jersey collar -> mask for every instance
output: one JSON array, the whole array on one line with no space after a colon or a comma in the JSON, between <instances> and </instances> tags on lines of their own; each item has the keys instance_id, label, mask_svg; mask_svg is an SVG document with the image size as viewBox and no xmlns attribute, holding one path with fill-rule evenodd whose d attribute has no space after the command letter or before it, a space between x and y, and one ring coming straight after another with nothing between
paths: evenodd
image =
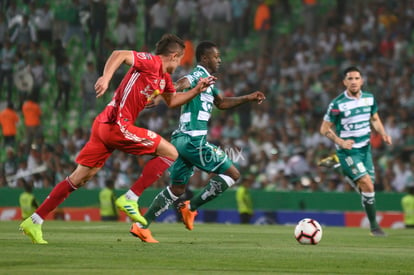
<instances>
[{"instance_id":1,"label":"jersey collar","mask_svg":"<svg viewBox=\"0 0 414 275\"><path fill-rule=\"evenodd\" d=\"M345 90L344 93L345 97L347 97L349 99L353 100L357 100L361 98L362 94L362 90L359 91L359 98L352 97L347 94L347 90Z\"/></svg>"},{"instance_id":2,"label":"jersey collar","mask_svg":"<svg viewBox=\"0 0 414 275\"><path fill-rule=\"evenodd\" d=\"M204 71L207 75L208 76L210 76L210 74L206 68L201 65L197 65L197 69L198 68Z\"/></svg>"}]
</instances>

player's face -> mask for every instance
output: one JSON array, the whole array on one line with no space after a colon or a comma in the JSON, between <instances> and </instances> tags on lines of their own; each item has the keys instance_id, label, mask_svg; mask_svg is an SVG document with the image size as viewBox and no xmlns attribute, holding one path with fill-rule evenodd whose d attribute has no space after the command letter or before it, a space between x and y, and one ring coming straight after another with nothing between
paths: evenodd
<instances>
[{"instance_id":1,"label":"player's face","mask_svg":"<svg viewBox=\"0 0 414 275\"><path fill-rule=\"evenodd\" d=\"M348 93L350 93L351 96L357 96L360 91L363 84L363 80L359 72L355 71L352 71L347 73L343 82L347 89Z\"/></svg>"},{"instance_id":2,"label":"player's face","mask_svg":"<svg viewBox=\"0 0 414 275\"><path fill-rule=\"evenodd\" d=\"M219 50L216 48L211 48L207 53L205 57L205 60L206 66L210 73L214 73L218 71L219 68L221 63L221 59Z\"/></svg>"},{"instance_id":3,"label":"player's face","mask_svg":"<svg viewBox=\"0 0 414 275\"><path fill-rule=\"evenodd\" d=\"M184 50L181 50L181 51L173 53L170 56L171 60L168 67L167 68L167 72L170 74L174 73L174 72L179 65L180 65L182 57L184 56Z\"/></svg>"}]
</instances>

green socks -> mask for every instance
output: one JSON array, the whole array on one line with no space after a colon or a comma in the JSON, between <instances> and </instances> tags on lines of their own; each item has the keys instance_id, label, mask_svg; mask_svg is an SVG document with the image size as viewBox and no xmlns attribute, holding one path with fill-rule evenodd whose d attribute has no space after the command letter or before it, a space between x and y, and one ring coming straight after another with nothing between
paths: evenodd
<instances>
[{"instance_id":1,"label":"green socks","mask_svg":"<svg viewBox=\"0 0 414 275\"><path fill-rule=\"evenodd\" d=\"M148 228L152 221L153 221L164 212L172 205L174 201L178 199L178 197L177 197L170 192L169 187L163 189L154 199L151 204L144 216L148 223L145 227L144 225L143 228Z\"/></svg>"},{"instance_id":2,"label":"green socks","mask_svg":"<svg viewBox=\"0 0 414 275\"><path fill-rule=\"evenodd\" d=\"M362 203L365 209L370 225L371 230L378 228L379 226L376 220L376 215L375 198L375 194L374 192L370 193L361 192L362 199Z\"/></svg>"},{"instance_id":3,"label":"green socks","mask_svg":"<svg viewBox=\"0 0 414 275\"><path fill-rule=\"evenodd\" d=\"M227 176L223 175L218 175L220 176L216 176L212 177L206 187L199 193L191 199L190 204L190 210L192 210L193 211L197 209L202 205L212 200L217 197L223 192L230 186L234 184L234 180Z\"/></svg>"}]
</instances>

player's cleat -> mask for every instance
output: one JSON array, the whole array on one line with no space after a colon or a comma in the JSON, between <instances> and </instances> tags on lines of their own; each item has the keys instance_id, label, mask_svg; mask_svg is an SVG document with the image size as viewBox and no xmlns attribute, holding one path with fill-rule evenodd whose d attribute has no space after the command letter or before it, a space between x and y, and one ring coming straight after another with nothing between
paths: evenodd
<instances>
[{"instance_id":1,"label":"player's cleat","mask_svg":"<svg viewBox=\"0 0 414 275\"><path fill-rule=\"evenodd\" d=\"M371 229L370 235L374 237L386 237L387 235L381 228L377 228L372 230Z\"/></svg>"},{"instance_id":2,"label":"player's cleat","mask_svg":"<svg viewBox=\"0 0 414 275\"><path fill-rule=\"evenodd\" d=\"M30 217L26 219L20 224L20 226L19 230L24 232L23 233L28 236L29 236L34 244L48 244L48 242L44 240L42 235L41 224L37 224L33 223L32 218Z\"/></svg>"},{"instance_id":3,"label":"player's cleat","mask_svg":"<svg viewBox=\"0 0 414 275\"><path fill-rule=\"evenodd\" d=\"M134 223L133 223L130 230L130 233L134 236L140 239L141 239L142 242L153 243L159 243L159 241L158 241L152 237L151 231L147 228L145 229L140 227Z\"/></svg>"},{"instance_id":4,"label":"player's cleat","mask_svg":"<svg viewBox=\"0 0 414 275\"><path fill-rule=\"evenodd\" d=\"M182 216L182 220L188 230L193 230L195 217L197 216L198 212L196 211L191 211L189 208L190 201L184 201L182 205L179 210L180 210Z\"/></svg>"},{"instance_id":5,"label":"player's cleat","mask_svg":"<svg viewBox=\"0 0 414 275\"><path fill-rule=\"evenodd\" d=\"M330 168L336 168L340 166L338 155L334 154L322 159L318 162L318 166L320 166Z\"/></svg>"},{"instance_id":6,"label":"player's cleat","mask_svg":"<svg viewBox=\"0 0 414 275\"><path fill-rule=\"evenodd\" d=\"M126 199L125 195L121 195L115 202L115 203L119 210L120 210L126 213L128 217L130 217L133 221L138 222L144 225L148 225L146 220L141 214L139 210L138 203L135 201Z\"/></svg>"}]
</instances>

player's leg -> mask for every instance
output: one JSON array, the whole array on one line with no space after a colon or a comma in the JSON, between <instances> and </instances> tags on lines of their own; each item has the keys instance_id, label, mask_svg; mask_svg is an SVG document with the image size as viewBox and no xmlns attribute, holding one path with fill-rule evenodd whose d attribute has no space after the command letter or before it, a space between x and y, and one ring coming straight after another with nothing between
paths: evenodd
<instances>
[{"instance_id":1,"label":"player's leg","mask_svg":"<svg viewBox=\"0 0 414 275\"><path fill-rule=\"evenodd\" d=\"M178 152L173 145L158 135L153 133L151 141L152 141L152 150L150 146L144 147L138 144L131 144L127 147L122 149L123 151L137 155L146 154L156 154L157 156L147 162L139 178L124 195L120 196L116 201L116 205L120 210L125 212L133 221L139 222L144 225L148 224L144 217L140 214L138 206L138 200L144 190L150 186L163 175L166 169L170 167L178 156ZM149 131L145 129L136 127L135 126L136 134L142 135L142 131Z\"/></svg>"},{"instance_id":2,"label":"player's leg","mask_svg":"<svg viewBox=\"0 0 414 275\"><path fill-rule=\"evenodd\" d=\"M199 140L195 145L193 140L192 142L192 146L187 146L186 150L183 150L181 146L176 146L182 156L193 165L206 172L211 173L211 177L207 185L189 201L184 202L184 204L180 209L183 219L183 221L187 229L192 230L195 217L197 214L196 210L201 206L219 196L236 182L240 176L238 169L233 164L226 154L218 147L209 143L204 140ZM178 176L175 180L179 180ZM191 144L187 142L186 144Z\"/></svg>"},{"instance_id":3,"label":"player's leg","mask_svg":"<svg viewBox=\"0 0 414 275\"><path fill-rule=\"evenodd\" d=\"M368 174L363 177L356 182L358 186L361 191L362 201L364 208L370 223L371 235L374 236L387 236L383 231L378 224L376 220L376 210L375 189L374 185L375 179L375 170L373 162L370 148L368 147L365 152L364 157L364 165L366 170Z\"/></svg>"},{"instance_id":4,"label":"player's leg","mask_svg":"<svg viewBox=\"0 0 414 275\"><path fill-rule=\"evenodd\" d=\"M367 215L367 217L370 223L370 227L372 235L377 235L376 233L378 230L378 236L380 235L384 236L385 235L380 228L376 220L376 214L375 193L373 181L374 177L374 168L369 148L366 148L366 152L360 150L358 153L346 154L343 152L338 152L338 155L344 175L346 176L355 183L359 190L361 190L361 196L362 204Z\"/></svg>"},{"instance_id":5,"label":"player's leg","mask_svg":"<svg viewBox=\"0 0 414 275\"><path fill-rule=\"evenodd\" d=\"M58 206L75 190L83 185L97 173L113 150L107 148L97 137L99 123L94 123L92 130L90 139L80 152L76 160L78 164L77 168L73 171L71 175L56 185L52 190L48 196L33 214L20 225L21 230L32 239L32 243L47 243L42 236L41 226L43 223L46 216Z\"/></svg>"},{"instance_id":6,"label":"player's leg","mask_svg":"<svg viewBox=\"0 0 414 275\"><path fill-rule=\"evenodd\" d=\"M57 207L75 190L83 185L91 178L95 175L100 168L90 168L82 165L78 165L74 172L68 177L59 183L55 186L47 197L43 202L32 215L21 223L20 228L25 234L31 238L33 243L38 244L48 244L43 238L41 227L47 215L51 212Z\"/></svg>"},{"instance_id":7,"label":"player's leg","mask_svg":"<svg viewBox=\"0 0 414 275\"><path fill-rule=\"evenodd\" d=\"M187 183L193 172L193 166L187 162L179 156L177 159L169 169L172 179L179 178L178 182L172 181L171 185L163 189L161 192L156 195L144 216L147 223L145 224L137 222L133 224L130 230L131 234L139 238L144 242L157 243L158 241L153 238L149 229L148 228L153 221L159 216L170 208L178 199L180 195L185 193Z\"/></svg>"}]
</instances>

